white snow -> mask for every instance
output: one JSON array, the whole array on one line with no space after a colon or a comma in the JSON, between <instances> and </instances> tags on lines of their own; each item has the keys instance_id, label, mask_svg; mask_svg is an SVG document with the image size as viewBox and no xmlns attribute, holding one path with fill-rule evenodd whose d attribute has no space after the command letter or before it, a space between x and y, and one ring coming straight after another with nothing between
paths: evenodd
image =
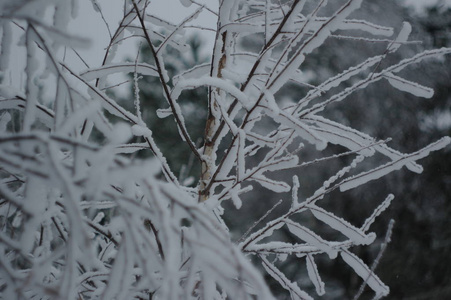
<instances>
[{"instance_id":1,"label":"white snow","mask_svg":"<svg viewBox=\"0 0 451 300\"><path fill-rule=\"evenodd\" d=\"M340 232L351 240L357 245L368 245L374 242L376 237L374 233L368 234L368 235L348 222L330 212L328 212L323 209L316 206L309 206L310 210L317 219L325 223L334 229Z\"/></svg>"},{"instance_id":2,"label":"white snow","mask_svg":"<svg viewBox=\"0 0 451 300\"><path fill-rule=\"evenodd\" d=\"M340 254L343 260L361 277L376 294L376 297L387 296L389 293L389 288L384 284L382 282L377 275L376 275L364 264L362 260L352 253L347 250L342 250Z\"/></svg>"},{"instance_id":3,"label":"white snow","mask_svg":"<svg viewBox=\"0 0 451 300\"><path fill-rule=\"evenodd\" d=\"M436 151L442 149L451 143L451 137L443 137L443 138L429 145L418 151L411 154L405 156L395 161L388 163L369 171L361 173L357 175L348 178L342 181L340 185L340 190L345 191L362 185L370 181L378 179L394 171L401 169L405 165L425 157L432 151Z\"/></svg>"},{"instance_id":4,"label":"white snow","mask_svg":"<svg viewBox=\"0 0 451 300\"><path fill-rule=\"evenodd\" d=\"M389 52L396 52L402 45L404 43L407 41L412 30L410 23L404 21L401 29L397 37L389 46L387 50Z\"/></svg>"},{"instance_id":5,"label":"white snow","mask_svg":"<svg viewBox=\"0 0 451 300\"><path fill-rule=\"evenodd\" d=\"M321 296L325 294L325 285L323 281L322 281L316 264L314 260L314 256L312 255L306 255L306 262L308 274L310 279L314 285L316 289L317 295Z\"/></svg>"},{"instance_id":6,"label":"white snow","mask_svg":"<svg viewBox=\"0 0 451 300\"><path fill-rule=\"evenodd\" d=\"M137 63L139 64L131 63L115 63L111 64L105 65L99 68L94 68L82 71L80 74L85 80L90 81L98 78L102 78L112 74L121 73L132 73L136 72L141 75L158 76L157 72L156 67L143 63Z\"/></svg>"},{"instance_id":7,"label":"white snow","mask_svg":"<svg viewBox=\"0 0 451 300\"><path fill-rule=\"evenodd\" d=\"M197 298L214 299L274 299L264 278L265 272L284 288L293 299L313 299L303 290L304 280L291 281L282 267L293 259L306 265L308 276L318 295L325 295L325 283L315 261L318 255L326 254L333 260L339 255L373 289L377 298L388 294L388 289L361 259L351 252L354 246L372 244L377 236L368 230L376 218L388 208L394 196L390 195L380 203L359 228L335 212L323 199L339 192L355 188L406 166L410 171L421 173L422 168L416 161L451 144L451 138L446 137L410 154L401 153L361 131L319 115L328 106L383 78L393 87L419 97L431 98L434 90L399 76L399 72L414 63L451 53L449 48L428 50L388 66L385 57L407 43L412 27L406 22L385 54L369 57L314 86L315 74L305 62L331 38L354 38L360 43L381 41L385 45L387 39L366 39L367 34L386 36L393 34L392 28L362 20L348 18L361 4L362 0L347 0L334 12L325 11L335 5L330 1L226 0L222 1L182 0L123 1L103 0L38 1L0 0L1 21L0 84L0 211L12 224L0 229L0 248L6 259L1 260L0 286L5 297L14 298L20 290L22 297L70 299L78 297L112 299L154 298L163 299ZM179 163L167 160L167 152L179 150L177 145L169 149L162 147L152 134L159 119L149 121L140 89L142 75L160 78L167 104L156 111L157 117L175 119L181 141L191 147L194 167L202 166L202 181L196 184L194 176L178 175L171 168ZM196 111L182 110L182 101L191 101L183 91L200 88L208 91L210 134L200 149L193 143L186 119L195 117ZM245 200L256 197L258 190L266 190L258 200L263 209L275 196L281 199L271 208L244 215L250 227L237 242L228 226L230 221L229 201L236 210L252 209ZM192 32L206 32L217 38L200 52L212 57L210 61L191 66L195 60L186 53ZM349 156L351 161L318 182L302 172L321 163ZM138 58L136 42L147 43L142 34L148 35L157 53L149 63L126 60L123 56ZM118 77L133 73L135 95L117 94ZM345 152L311 154L315 147L304 147L304 140L323 152L329 143L344 146ZM381 166L364 169L366 160L377 152L388 158ZM306 215L336 231L337 235L324 236L316 226L319 222L304 222ZM306 92L296 98L283 88L294 83ZM295 242L287 242L281 233L285 225ZM86 50L86 37L92 37L94 49ZM252 265L249 258L262 261L263 269ZM187 60L174 66L175 54ZM176 157L190 166L189 158ZM204 17L210 18L208 24L202 24ZM360 173L348 175L358 167ZM254 45L248 48L243 41ZM306 194L313 187L313 195Z\"/></svg>"},{"instance_id":8,"label":"white snow","mask_svg":"<svg viewBox=\"0 0 451 300\"><path fill-rule=\"evenodd\" d=\"M316 247L323 252L328 254L331 259L335 258L339 252L337 250L333 249L329 243L318 235L309 229L290 220L285 220L285 224L286 224L290 232L292 233L300 239L306 242L310 245Z\"/></svg>"},{"instance_id":9,"label":"white snow","mask_svg":"<svg viewBox=\"0 0 451 300\"><path fill-rule=\"evenodd\" d=\"M407 92L414 95L418 97L429 98L431 98L434 94L434 90L430 88L426 87L423 86L417 83L409 81L403 78L396 76L392 73L388 73L385 77L392 86L400 90L401 91Z\"/></svg>"},{"instance_id":10,"label":"white snow","mask_svg":"<svg viewBox=\"0 0 451 300\"><path fill-rule=\"evenodd\" d=\"M299 288L296 282L292 282L288 280L284 274L271 263L264 257L262 257L263 266L268 273L277 281L286 289L290 292L291 299L300 300L313 300L313 298Z\"/></svg>"}]
</instances>

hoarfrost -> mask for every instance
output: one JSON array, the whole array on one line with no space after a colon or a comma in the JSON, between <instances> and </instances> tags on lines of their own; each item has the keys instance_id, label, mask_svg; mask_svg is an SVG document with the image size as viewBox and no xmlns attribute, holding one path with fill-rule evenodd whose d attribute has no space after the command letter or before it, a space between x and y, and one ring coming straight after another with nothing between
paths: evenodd
<instances>
[{"instance_id":1,"label":"hoarfrost","mask_svg":"<svg viewBox=\"0 0 451 300\"><path fill-rule=\"evenodd\" d=\"M269 274L277 281L281 284L281 286L289 291L292 299L301 300L312 300L314 299L305 292L301 290L297 284L297 283L289 281L283 273L279 270L271 263L264 257L260 257L262 258L263 266L268 273Z\"/></svg>"},{"instance_id":2,"label":"hoarfrost","mask_svg":"<svg viewBox=\"0 0 451 300\"><path fill-rule=\"evenodd\" d=\"M85 80L90 81L98 78L102 78L116 73L132 73L136 72L142 75L157 76L159 75L155 67L147 64L141 63L137 64L133 63L117 63L113 64L105 65L99 68L91 69L86 70L81 72L80 76L81 75Z\"/></svg>"},{"instance_id":3,"label":"hoarfrost","mask_svg":"<svg viewBox=\"0 0 451 300\"><path fill-rule=\"evenodd\" d=\"M398 73L411 65L427 59L451 53L449 48L428 50L387 66L387 56L409 43L410 24L405 23L394 41L366 38L368 34L386 36L393 35L393 28L348 17L361 6L362 0L347 0L334 10L327 0L264 1L224 0L214 9L193 0L179 0L184 7L191 7L183 21L176 24L150 13L147 0L124 1L123 12L114 22L103 20L111 35L101 61L91 68L79 50L88 45L85 38L67 33L68 22L77 15L79 0L0 1L1 31L0 69L3 80L0 86L0 220L0 264L5 272L0 274L0 284L4 297L11 299L33 298L174 299L274 299L263 277L265 271L295 299L313 299L299 286L304 281L288 279L282 261L301 258L318 295L325 294L325 285L315 262L316 255L327 254L331 260L339 255L380 297L388 294L388 287L352 251L353 246L373 244L377 235L367 232L376 218L388 208L394 196L390 195L380 203L359 228L319 203L334 191L353 189L404 167L419 174L423 169L416 161L451 144L451 138L445 137L413 153L404 154L361 131L320 114L332 104L345 100L352 94L382 79L400 91L427 98L433 97L433 90L401 77ZM384 53L376 53L314 86L311 81L316 80L307 63L314 51L326 47L328 38L389 44ZM176 123L181 142L189 149L191 158L179 156L178 147L167 148L155 135L157 120L147 119L141 90L144 79L138 82L138 75L153 76L157 86L145 86L146 90L162 91L166 104L155 112L157 117L171 119ZM174 63L174 53L185 59L191 32L205 30L216 32L211 61L194 64ZM207 115L200 147L191 140L190 122L197 112L182 110L184 101L204 102L187 98L185 91L206 87ZM302 173L305 168L346 156L350 157L350 162L324 179L310 196L305 194L310 174ZM116 54L126 40L143 41L150 50L149 62L127 62ZM231 212L228 200L236 210L246 210L251 204L260 206L245 216L250 226L236 243L232 238L236 231L229 229ZM112 90L121 83L106 84L111 75L134 73L135 98L119 99ZM198 175L177 176L169 152L188 165L201 169ZM333 235L328 238L311 223L302 222L307 213L345 237ZM344 152L312 156L304 141L311 143L319 153L330 144L344 146ZM366 160L377 153L389 159L380 166L364 169ZM212 15L216 21L216 29L192 22L202 14ZM301 97L284 95L293 83L307 92ZM273 207L262 212L259 208L273 200L275 192L280 199ZM91 0L92 8L100 18L105 18L97 0ZM16 56L26 63L24 68L16 68L9 62ZM305 176L290 175L292 182L281 174L288 169ZM262 262L263 268L254 266L250 260ZM257 196L258 188L271 192ZM288 242L283 237L286 232L294 238ZM77 61L83 61L85 70L81 71ZM287 105L287 98L299 100Z\"/></svg>"},{"instance_id":4,"label":"hoarfrost","mask_svg":"<svg viewBox=\"0 0 451 300\"><path fill-rule=\"evenodd\" d=\"M388 48L387 51L390 52L394 52L398 50L402 44L406 42L412 30L410 23L404 21L401 29L397 37Z\"/></svg>"},{"instance_id":5,"label":"hoarfrost","mask_svg":"<svg viewBox=\"0 0 451 300\"><path fill-rule=\"evenodd\" d=\"M362 279L366 281L366 282L373 290L376 294L376 297L388 296L389 292L389 288L384 284L382 282L363 262L363 261L354 254L348 251L349 250L345 250L340 252L342 258Z\"/></svg>"},{"instance_id":6,"label":"hoarfrost","mask_svg":"<svg viewBox=\"0 0 451 300\"><path fill-rule=\"evenodd\" d=\"M434 93L433 89L426 87L423 86L417 83L409 81L400 77L396 76L392 73L388 73L388 74L384 76L386 77L389 83L394 87L402 91L410 93L418 97L430 98L432 97Z\"/></svg>"},{"instance_id":7,"label":"hoarfrost","mask_svg":"<svg viewBox=\"0 0 451 300\"><path fill-rule=\"evenodd\" d=\"M317 294L321 296L325 294L324 283L321 279L319 273L316 263L315 263L313 255L307 255L306 258L306 262L308 274L310 278L316 289Z\"/></svg>"}]
</instances>

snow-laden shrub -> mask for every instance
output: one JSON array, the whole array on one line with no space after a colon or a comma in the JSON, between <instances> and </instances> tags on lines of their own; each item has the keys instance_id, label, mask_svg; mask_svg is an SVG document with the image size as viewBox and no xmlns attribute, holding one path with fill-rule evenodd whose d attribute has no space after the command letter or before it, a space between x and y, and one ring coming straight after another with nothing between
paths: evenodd
<instances>
[{"instance_id":1,"label":"snow-laden shrub","mask_svg":"<svg viewBox=\"0 0 451 300\"><path fill-rule=\"evenodd\" d=\"M82 71L65 60L66 53L88 45L87 40L67 31L69 21L77 16L78 0L9 1L0 2L1 53L0 62L2 81L0 88L0 210L0 291L3 299L269 299L273 297L263 278L262 271L275 279L295 299L312 299L303 286L287 277L277 264L288 255L304 259L308 276L319 296L327 291L315 261L316 255L327 254L330 259L342 259L374 292L377 298L388 295L389 289L353 251L354 246L373 244L377 236L370 229L373 222L391 203L393 195L378 199L373 214L362 216L362 225L352 224L321 205L322 200L333 192L351 190L402 168L421 174L422 168L417 161L449 144L451 138L445 137L415 152L405 154L389 147L387 143L321 115L329 106L378 81L387 81L389 87L429 99L434 94L431 89L404 78L403 70L410 65L451 52L448 48L424 51L390 65L385 60L407 42L412 27L406 22L394 38L394 29L350 17L361 5L362 0L353 0L330 3L326 1L222 0L217 11L192 0L180 1L187 7L196 9L177 25L153 15L146 0L124 0L122 19L113 31L104 58L96 67ZM151 131L141 115L138 80L143 75L157 77L168 105L157 112L161 118L172 118L177 125L181 143L188 145L202 171L195 186L179 179L166 160L164 152L154 140ZM329 37L384 45L384 50L314 86L309 84L303 66L313 52L323 46ZM184 53L186 29L209 30L191 23L203 13L217 16L216 38L210 62L178 73L170 78L165 66L165 52L170 47ZM257 186L278 194L288 204L282 214L274 216L271 206L237 242L233 241L223 218L225 201L230 201L238 210ZM208 113L203 144L200 148L192 140L184 121L184 108L179 103L185 90L208 88ZM324 180L312 195L303 198L298 192L302 185L297 176L287 178L282 171L294 170L345 156L353 158L349 164ZM106 78L115 73L134 73L134 112L125 110L109 91ZM113 58L121 42L132 37L147 44L153 56L150 63L127 62ZM299 217L307 214L337 232L336 238L323 237L312 224ZM308 89L294 102L288 102L281 96L288 83ZM377 155L387 160L378 159L379 166L366 169L364 162ZM315 159L304 160L303 152L312 147L320 153ZM342 151L331 156L322 154L329 144ZM296 242L280 239L279 230L287 230ZM139 151L152 152L152 158L138 158L133 154ZM242 42L250 39L256 42L252 49L244 48ZM101 6L93 0L93 8L103 17ZM23 66L10 62L20 56Z\"/></svg>"}]
</instances>

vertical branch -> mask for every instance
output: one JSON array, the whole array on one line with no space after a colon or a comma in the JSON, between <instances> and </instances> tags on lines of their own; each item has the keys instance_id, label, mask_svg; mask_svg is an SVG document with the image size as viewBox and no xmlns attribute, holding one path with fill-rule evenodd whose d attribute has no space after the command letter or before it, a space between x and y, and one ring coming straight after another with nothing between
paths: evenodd
<instances>
[{"instance_id":1,"label":"vertical branch","mask_svg":"<svg viewBox=\"0 0 451 300\"><path fill-rule=\"evenodd\" d=\"M203 156L199 192L199 202L202 202L208 199L210 193L208 184L212 177L212 172L215 162L216 139L214 138L219 124L218 115L216 112L219 108L217 106L217 97L220 97L220 89L211 90L210 88L208 103L208 113L205 131L205 138L203 150ZM225 67L227 62L226 47L227 31L220 33L220 29L218 29L217 38L214 51L214 55L212 59L212 63L211 76L215 76L218 78L222 78L222 71ZM219 59L215 58L216 50L217 46L221 48L219 53L220 55ZM218 20L218 26L220 26L220 22ZM217 60L217 68L216 66L216 62ZM215 70L217 74L214 74Z\"/></svg>"},{"instance_id":2,"label":"vertical branch","mask_svg":"<svg viewBox=\"0 0 451 300\"><path fill-rule=\"evenodd\" d=\"M297 11L301 10L306 1L300 2L300 0L294 0L288 12L287 12L277 28L261 50L257 59L249 73L247 78L240 88L241 91L245 91L247 87L253 78L268 52L281 34L287 22L291 17L294 11L295 15ZM224 155L214 173L212 173L212 169L205 165L205 173L203 167L200 185L200 201L204 201L208 198L209 190L214 182L215 178L219 172L229 153L235 142L235 138L233 138L225 155ZM213 146L219 143L220 137L224 129L225 123L224 119L221 120L219 125L211 122L219 123L219 120L215 120L209 109L209 116L207 120L204 149L204 154L206 150L210 151L209 146L213 151ZM217 33L215 47L213 54L211 76L215 75L214 74L216 48L221 40L222 42L222 49L225 50L225 39L226 37L223 32L223 39L219 39L219 30ZM226 59L226 54L223 50L220 61L223 64L217 63L222 68L218 68L218 74L221 75L221 70L225 67ZM234 99L227 111L227 114L231 115L238 103L238 99ZM209 95L209 108L211 108L211 92Z\"/></svg>"},{"instance_id":3,"label":"vertical branch","mask_svg":"<svg viewBox=\"0 0 451 300\"><path fill-rule=\"evenodd\" d=\"M138 60L139 59L141 44L138 48L138 52L136 56L135 63L135 68L133 76L134 87L135 99L134 103L135 105L136 114L139 122L143 122L142 117L140 99L140 94L139 96L140 91L138 82L141 77L138 76L137 70Z\"/></svg>"},{"instance_id":4,"label":"vertical branch","mask_svg":"<svg viewBox=\"0 0 451 300\"><path fill-rule=\"evenodd\" d=\"M163 64L156 52L155 48L152 43L151 39L147 31L144 21L144 12L142 16L135 0L133 0L133 5L140 23L142 29L147 43L155 60L156 65L160 82L164 92L164 96L165 96L170 106L174 116L175 122L176 122L181 134L189 147L196 157L201 161L202 161L201 155L195 146L190 137L185 127L182 114L181 113L180 108L171 94L170 89L165 79L165 72Z\"/></svg>"},{"instance_id":5,"label":"vertical branch","mask_svg":"<svg viewBox=\"0 0 451 300\"><path fill-rule=\"evenodd\" d=\"M26 37L25 41L26 45L26 65L25 69L26 75L26 105L24 117L23 122L23 132L29 132L34 121L38 95L38 91L34 81L37 65L34 41L35 32L32 30L32 26L30 24L26 31Z\"/></svg>"}]
</instances>

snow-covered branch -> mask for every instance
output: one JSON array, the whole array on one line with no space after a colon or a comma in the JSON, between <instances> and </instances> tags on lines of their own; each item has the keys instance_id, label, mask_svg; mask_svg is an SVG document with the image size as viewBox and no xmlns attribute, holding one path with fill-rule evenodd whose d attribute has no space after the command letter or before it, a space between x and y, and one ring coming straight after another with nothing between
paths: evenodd
<instances>
[{"instance_id":1,"label":"snow-covered branch","mask_svg":"<svg viewBox=\"0 0 451 300\"><path fill-rule=\"evenodd\" d=\"M88 44L82 32L70 33L70 20L77 17L79 0L43 1L10 1L0 3L1 52L0 57L0 294L4 299L271 299L275 296L264 279L267 274L294 299L312 299L327 293L327 277L322 276L322 254L327 254L327 260L342 259L378 297L387 296L389 288L353 250L357 246L367 246L377 241L377 235L369 229L395 197L375 199L372 212L359 215L361 225L336 212L327 200L339 193L358 188L405 167L416 174L424 170L418 161L448 146L451 138L444 137L406 155L386 144L390 139L371 136L342 119L335 119L326 113L329 109L377 82L417 97L432 98L433 89L407 78L406 68L428 59L450 54L451 48L427 50L406 58L395 57L403 46L409 45L410 23L404 23L398 35L392 40L393 28L352 17L364 0L342 1L340 5L326 1L222 0L217 9L193 0L179 0L187 9L186 17L178 23L154 14L148 0L124 0L122 17L113 24L105 14L104 1L92 0L92 7L107 28L108 40L103 57L95 66L89 66L78 50ZM311 58L335 38L362 43L378 42L383 47L324 79L313 75ZM189 31L215 30L216 36L209 61L174 64L174 60L187 58L191 46ZM287 257L302 258L311 287L286 274L281 262ZM144 44L133 63L118 56L117 51L127 40L136 40ZM329 168L319 183L310 168L341 159L350 161L338 168ZM113 91L123 83L114 82L113 75L129 76L133 92L124 98ZM246 210L246 222L243 228L234 228L234 210ZM196 23L205 13L218 19L214 29ZM195 127L190 123L206 113L200 123L202 136L196 141ZM175 129L162 138L157 134L166 130L163 119L170 120ZM65 57L70 48L82 62L81 66ZM22 67L7 63L18 56L24 63ZM189 177L186 169L193 166L199 172ZM258 202L264 212L246 204ZM178 176L178 161L183 161L183 167ZM140 85L144 78L153 84ZM157 99L163 99L163 105L158 108ZM274 205L273 196L281 199ZM190 153L184 156L183 147ZM171 138L172 146L165 144Z\"/></svg>"}]
</instances>

